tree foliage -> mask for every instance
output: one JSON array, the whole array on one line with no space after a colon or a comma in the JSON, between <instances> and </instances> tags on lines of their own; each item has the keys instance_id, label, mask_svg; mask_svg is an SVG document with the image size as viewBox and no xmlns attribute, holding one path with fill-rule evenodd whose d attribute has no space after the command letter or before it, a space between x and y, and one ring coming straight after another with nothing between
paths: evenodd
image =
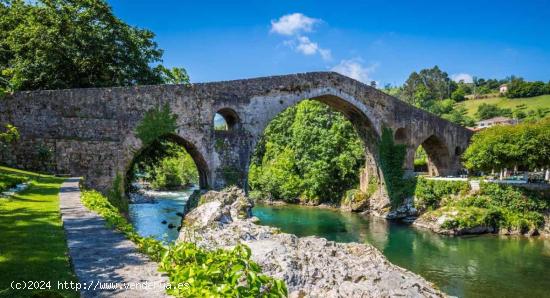
<instances>
[{"instance_id":1,"label":"tree foliage","mask_svg":"<svg viewBox=\"0 0 550 298\"><path fill-rule=\"evenodd\" d=\"M358 183L358 174L361 167L364 163L364 154L363 145L350 122L339 113L332 110L327 106L315 101L307 100L284 111L269 124L252 160L249 177L251 189L269 194L275 198L292 201L298 199L304 202L316 203L327 202L338 202L346 190L355 187Z\"/></svg>"},{"instance_id":2,"label":"tree foliage","mask_svg":"<svg viewBox=\"0 0 550 298\"><path fill-rule=\"evenodd\" d=\"M512 112L511 109L503 108L501 108L496 105L492 104L482 103L483 104L479 105L475 115L479 120L484 120L499 116L510 117L512 116Z\"/></svg>"},{"instance_id":3,"label":"tree foliage","mask_svg":"<svg viewBox=\"0 0 550 298\"><path fill-rule=\"evenodd\" d=\"M457 90L457 84L449 78L447 73L442 71L437 65L429 69L423 69L419 72L413 72L408 78L403 87L403 94L405 101L409 102L409 103L418 107L425 108L429 105L431 101L445 99L450 97L453 91Z\"/></svg>"},{"instance_id":4,"label":"tree foliage","mask_svg":"<svg viewBox=\"0 0 550 298\"><path fill-rule=\"evenodd\" d=\"M508 89L505 95L509 98L513 98L532 97L541 95L546 94L550 94L550 82L546 84L540 81L528 82L521 78L513 78L508 85Z\"/></svg>"},{"instance_id":5,"label":"tree foliage","mask_svg":"<svg viewBox=\"0 0 550 298\"><path fill-rule=\"evenodd\" d=\"M471 143L463 155L464 165L471 170L483 171L500 170L516 166L530 169L550 167L550 119L537 122L530 122L512 126L496 126L485 129L475 134L472 138Z\"/></svg>"},{"instance_id":6,"label":"tree foliage","mask_svg":"<svg viewBox=\"0 0 550 298\"><path fill-rule=\"evenodd\" d=\"M162 51L154 40L154 33L148 30L130 26L114 16L111 7L103 0L38 0L34 1L14 0L0 0L0 86L4 91L119 86L181 82L186 80L186 74L179 69L168 71L160 65L153 66L161 61Z\"/></svg>"},{"instance_id":7,"label":"tree foliage","mask_svg":"<svg viewBox=\"0 0 550 298\"><path fill-rule=\"evenodd\" d=\"M171 189L192 184L198 184L198 174L196 166L193 159L184 149L172 143L170 153L162 158L155 164L149 166L150 170L146 180L151 181L151 186L155 189Z\"/></svg>"}]
</instances>

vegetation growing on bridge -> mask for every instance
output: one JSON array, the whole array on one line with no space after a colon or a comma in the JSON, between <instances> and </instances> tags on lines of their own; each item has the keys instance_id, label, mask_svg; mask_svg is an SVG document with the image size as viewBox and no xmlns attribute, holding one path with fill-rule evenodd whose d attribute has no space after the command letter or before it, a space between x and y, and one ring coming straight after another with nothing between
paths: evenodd
<instances>
[{"instance_id":1,"label":"vegetation growing on bridge","mask_svg":"<svg viewBox=\"0 0 550 298\"><path fill-rule=\"evenodd\" d=\"M260 266L250 259L250 249L241 243L230 250L219 249L215 250L207 250L189 242L179 242L165 247L160 241L150 237L145 238L138 235L130 224L105 197L95 191L83 191L82 200L85 206L91 210L95 211L105 218L110 226L122 232L131 240L136 243L141 252L148 254L154 261L159 262L159 270L166 273L173 287L167 289L167 293L179 297L286 297L287 291L284 282L262 274ZM176 287L180 284L188 283L190 285L182 288Z\"/></svg>"},{"instance_id":2,"label":"vegetation growing on bridge","mask_svg":"<svg viewBox=\"0 0 550 298\"><path fill-rule=\"evenodd\" d=\"M357 187L359 181L358 174L365 161L363 145L352 125L342 114L334 111L329 107L317 101L307 100L284 111L268 125L252 159L250 168L249 181L251 189L273 197L273 198L315 204L327 202L338 203L340 199L348 189Z\"/></svg>"},{"instance_id":3,"label":"vegetation growing on bridge","mask_svg":"<svg viewBox=\"0 0 550 298\"><path fill-rule=\"evenodd\" d=\"M412 195L414 180L410 180L404 179L404 172L403 167L406 151L405 145L399 144L395 144L392 130L389 128L383 128L380 142L378 146L379 152L380 167L383 173L384 181L392 206L393 207L398 207L406 197Z\"/></svg>"}]
</instances>

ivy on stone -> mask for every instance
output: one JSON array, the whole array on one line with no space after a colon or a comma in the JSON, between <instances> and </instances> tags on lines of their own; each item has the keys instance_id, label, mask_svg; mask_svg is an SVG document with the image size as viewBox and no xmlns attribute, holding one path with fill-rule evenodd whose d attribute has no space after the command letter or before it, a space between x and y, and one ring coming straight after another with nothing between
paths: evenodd
<instances>
[{"instance_id":1,"label":"ivy on stone","mask_svg":"<svg viewBox=\"0 0 550 298\"><path fill-rule=\"evenodd\" d=\"M136 136L146 145L150 144L154 141L161 137L175 132L177 128L177 115L173 114L168 104L166 104L161 107L154 108L148 111L136 128Z\"/></svg>"},{"instance_id":2,"label":"ivy on stone","mask_svg":"<svg viewBox=\"0 0 550 298\"><path fill-rule=\"evenodd\" d=\"M393 138L393 131L389 128L383 128L382 133L381 140L379 144L379 151L380 167L382 170L386 187L392 206L395 207L401 204L407 193L409 183L403 178L404 174L403 166L406 152L405 145L399 144L395 144Z\"/></svg>"}]
</instances>

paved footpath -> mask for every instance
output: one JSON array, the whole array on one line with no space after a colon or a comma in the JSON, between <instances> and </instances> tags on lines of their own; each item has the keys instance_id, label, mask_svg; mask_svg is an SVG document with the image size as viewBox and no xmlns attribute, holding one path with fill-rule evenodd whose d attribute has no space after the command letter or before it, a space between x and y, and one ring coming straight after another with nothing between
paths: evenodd
<instances>
[{"instance_id":1,"label":"paved footpath","mask_svg":"<svg viewBox=\"0 0 550 298\"><path fill-rule=\"evenodd\" d=\"M84 207L80 200L79 178L69 178L62 185L60 193L60 207L71 260L76 274L84 289L80 291L82 297L167 297L163 285L169 281L157 271L157 264L151 261L144 255L138 252L136 246L121 233L105 227L105 222L100 216ZM101 289L103 283L111 284L120 283L118 289ZM133 289L123 288L133 286Z\"/></svg>"}]
</instances>

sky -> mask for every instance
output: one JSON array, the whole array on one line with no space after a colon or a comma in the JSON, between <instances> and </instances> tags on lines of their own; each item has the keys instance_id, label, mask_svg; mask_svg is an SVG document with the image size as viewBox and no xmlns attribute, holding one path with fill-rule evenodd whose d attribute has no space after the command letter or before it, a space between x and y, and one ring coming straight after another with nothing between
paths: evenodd
<instances>
[{"instance_id":1,"label":"sky","mask_svg":"<svg viewBox=\"0 0 550 298\"><path fill-rule=\"evenodd\" d=\"M528 80L550 81L550 1L525 0L521 1L440 1L411 0L407 1L376 1L266 0L250 1L228 0L224 1L128 0L108 0L117 16L131 25L152 30L156 35L155 40L164 51L163 64L169 67L185 67L193 82L206 82L315 71L336 71L364 82L376 81L378 86L402 84L411 72L437 65L456 80L470 81L473 76L488 78L504 78L511 75L521 76Z\"/></svg>"}]
</instances>

